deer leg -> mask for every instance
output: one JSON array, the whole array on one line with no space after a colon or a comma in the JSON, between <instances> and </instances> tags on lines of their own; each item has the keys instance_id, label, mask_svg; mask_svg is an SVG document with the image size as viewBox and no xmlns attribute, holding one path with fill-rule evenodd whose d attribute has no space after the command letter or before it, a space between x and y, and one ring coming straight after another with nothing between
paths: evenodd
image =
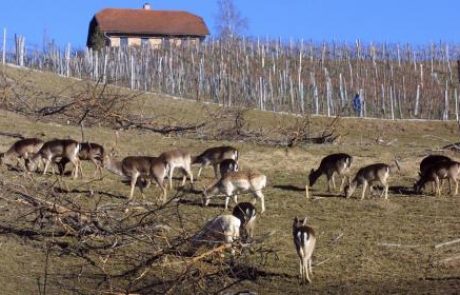
<instances>
[{"instance_id":1,"label":"deer leg","mask_svg":"<svg viewBox=\"0 0 460 295\"><path fill-rule=\"evenodd\" d=\"M238 202L238 196L236 193L233 197L233 200L236 205Z\"/></svg>"},{"instance_id":2,"label":"deer leg","mask_svg":"<svg viewBox=\"0 0 460 295\"><path fill-rule=\"evenodd\" d=\"M217 173L219 173L218 164L213 164L213 167L216 180L217 179L219 178L219 174Z\"/></svg>"},{"instance_id":3,"label":"deer leg","mask_svg":"<svg viewBox=\"0 0 460 295\"><path fill-rule=\"evenodd\" d=\"M341 183L339 190L339 194L340 193L342 192L344 187L345 181L346 176L342 176Z\"/></svg>"},{"instance_id":4,"label":"deer leg","mask_svg":"<svg viewBox=\"0 0 460 295\"><path fill-rule=\"evenodd\" d=\"M262 215L265 211L265 209L264 197L263 193L260 191L256 191L254 194L257 199L258 197L261 201L261 213Z\"/></svg>"},{"instance_id":5,"label":"deer leg","mask_svg":"<svg viewBox=\"0 0 460 295\"><path fill-rule=\"evenodd\" d=\"M80 164L80 160L77 158L72 158L74 159L69 159L72 163L74 166L74 174L73 178L76 179L78 178L79 171L81 170Z\"/></svg>"},{"instance_id":6,"label":"deer leg","mask_svg":"<svg viewBox=\"0 0 460 295\"><path fill-rule=\"evenodd\" d=\"M366 188L367 190L368 183L369 182L365 181L363 183L362 195L361 200L363 200L365 196Z\"/></svg>"},{"instance_id":7,"label":"deer leg","mask_svg":"<svg viewBox=\"0 0 460 295\"><path fill-rule=\"evenodd\" d=\"M228 208L228 205L230 197L231 196L226 195L228 196L225 196L225 210L229 209Z\"/></svg>"},{"instance_id":8,"label":"deer leg","mask_svg":"<svg viewBox=\"0 0 460 295\"><path fill-rule=\"evenodd\" d=\"M338 190L337 189L336 186L335 177L333 173L331 176L331 178L332 182L334 191Z\"/></svg>"},{"instance_id":9,"label":"deer leg","mask_svg":"<svg viewBox=\"0 0 460 295\"><path fill-rule=\"evenodd\" d=\"M138 176L139 178L139 173L134 173L131 177L131 185L130 194L128 199L131 200L132 200L134 194L134 190L137 182Z\"/></svg>"},{"instance_id":10,"label":"deer leg","mask_svg":"<svg viewBox=\"0 0 460 295\"><path fill-rule=\"evenodd\" d=\"M198 180L200 176L203 168L203 165L200 165L200 167L198 171L197 178Z\"/></svg>"},{"instance_id":11,"label":"deer leg","mask_svg":"<svg viewBox=\"0 0 460 295\"><path fill-rule=\"evenodd\" d=\"M453 179L453 180L455 184L455 192L454 196L456 196L458 193L458 180L454 178Z\"/></svg>"},{"instance_id":12,"label":"deer leg","mask_svg":"<svg viewBox=\"0 0 460 295\"><path fill-rule=\"evenodd\" d=\"M311 256L308 260L308 267L310 274L311 276L312 274L312 261Z\"/></svg>"},{"instance_id":13,"label":"deer leg","mask_svg":"<svg viewBox=\"0 0 460 295\"><path fill-rule=\"evenodd\" d=\"M308 265L308 259L304 259L304 270L306 281L309 283L311 283L311 280L309 276Z\"/></svg>"},{"instance_id":14,"label":"deer leg","mask_svg":"<svg viewBox=\"0 0 460 295\"><path fill-rule=\"evenodd\" d=\"M171 166L169 170L168 178L169 182L169 186L171 190L173 187L172 180L174 169L176 167L172 166Z\"/></svg>"},{"instance_id":15,"label":"deer leg","mask_svg":"<svg viewBox=\"0 0 460 295\"><path fill-rule=\"evenodd\" d=\"M299 261L299 266L300 280L302 283L303 279L303 261L301 257Z\"/></svg>"},{"instance_id":16,"label":"deer leg","mask_svg":"<svg viewBox=\"0 0 460 295\"><path fill-rule=\"evenodd\" d=\"M47 159L45 161L45 166L43 171L43 175L45 175L48 169L51 162L51 160Z\"/></svg>"},{"instance_id":17,"label":"deer leg","mask_svg":"<svg viewBox=\"0 0 460 295\"><path fill-rule=\"evenodd\" d=\"M435 177L434 182L435 180L436 187L436 191L435 196L441 196L441 192L440 187L439 178L437 177Z\"/></svg>"}]
</instances>

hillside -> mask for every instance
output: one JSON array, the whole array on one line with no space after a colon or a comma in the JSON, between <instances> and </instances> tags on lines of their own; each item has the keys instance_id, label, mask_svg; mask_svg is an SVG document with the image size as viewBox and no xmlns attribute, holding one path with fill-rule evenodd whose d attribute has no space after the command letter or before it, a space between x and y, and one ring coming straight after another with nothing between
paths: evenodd
<instances>
[{"instance_id":1,"label":"hillside","mask_svg":"<svg viewBox=\"0 0 460 295\"><path fill-rule=\"evenodd\" d=\"M153 184L146 192L146 199L141 199L137 189L134 202L126 206L126 197L130 189L116 176L105 171L102 181L91 179L93 165L84 162L85 179L34 174L31 179L3 165L1 178L0 219L0 281L4 293L91 294L139 293L143 294L222 293L250 290L260 294L291 293L423 293L448 294L460 289L459 244L434 248L437 244L460 238L458 196L434 197L431 193L416 195L412 193L412 186L417 177L419 162L426 154L437 151L447 143L458 141L459 130L456 122L426 121L402 121L315 117L305 118L253 110L223 109L215 105L110 87L102 92L100 86L51 74L8 68L2 68L0 125L3 133L45 138L82 138L79 122L83 117L84 139L100 143L109 151L113 149L119 158L129 155L158 155L162 152L177 147L185 148L195 155L212 145L231 144L241 149L241 169L256 169L267 175L269 184L265 191L267 212L257 220L256 237L261 241L232 262L229 254L207 256L194 263L178 254L187 252L183 243L179 252L162 251L199 229L208 219L222 213L223 199L212 199L212 205L203 209L199 191L214 181L211 167L206 169L204 175L192 188L170 191L168 197L173 199L162 208L155 203L161 191ZM359 167L376 162L392 162L395 157L401 158L401 172L391 176L389 201L374 196L359 201L360 189L349 199L326 193L326 182L323 177L311 191L312 199L305 199L304 186L310 169L318 166L322 157L333 152L346 152L354 156L353 174ZM292 239L291 227L293 216L308 216L319 237L314 255L312 285L298 285L298 262ZM315 144L299 142L290 148L285 143L300 133L315 137L326 130L341 136L332 144ZM72 213L60 214L31 206L24 201L27 195L71 209ZM87 231L75 231L72 214L79 214L79 220L97 220L106 230L91 233L92 223ZM4 151L17 139L0 135L0 150ZM73 104L61 112L44 116L44 112L67 103ZM113 109L104 104L104 98L115 103ZM94 110L86 110L84 102L94 105ZM169 230L158 230L157 225L167 225ZM230 133L238 125L242 134ZM250 196L242 195L240 200L250 200ZM115 137L115 129L119 134L119 141Z\"/></svg>"}]
</instances>

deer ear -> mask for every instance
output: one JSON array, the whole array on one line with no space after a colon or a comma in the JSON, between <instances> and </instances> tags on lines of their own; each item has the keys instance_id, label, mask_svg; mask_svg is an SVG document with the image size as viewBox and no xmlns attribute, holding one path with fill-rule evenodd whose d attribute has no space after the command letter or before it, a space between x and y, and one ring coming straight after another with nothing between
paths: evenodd
<instances>
[{"instance_id":1,"label":"deer ear","mask_svg":"<svg viewBox=\"0 0 460 295\"><path fill-rule=\"evenodd\" d=\"M302 225L305 225L303 226L307 225L307 219L308 219L306 216L303 220Z\"/></svg>"},{"instance_id":2,"label":"deer ear","mask_svg":"<svg viewBox=\"0 0 460 295\"><path fill-rule=\"evenodd\" d=\"M294 223L297 224L299 221L299 219L297 215L294 219Z\"/></svg>"}]
</instances>

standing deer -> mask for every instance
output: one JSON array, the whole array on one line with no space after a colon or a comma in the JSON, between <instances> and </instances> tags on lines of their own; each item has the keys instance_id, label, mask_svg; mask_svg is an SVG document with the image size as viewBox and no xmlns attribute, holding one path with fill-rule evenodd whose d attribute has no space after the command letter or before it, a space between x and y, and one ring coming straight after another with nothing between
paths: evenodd
<instances>
[{"instance_id":1,"label":"standing deer","mask_svg":"<svg viewBox=\"0 0 460 295\"><path fill-rule=\"evenodd\" d=\"M307 217L300 221L298 217L295 217L293 223L293 234L294 242L299 259L300 278L301 282L305 282L311 283L310 275L312 275L312 255L315 248L316 240L315 231L311 227L307 225Z\"/></svg>"},{"instance_id":2,"label":"standing deer","mask_svg":"<svg viewBox=\"0 0 460 295\"><path fill-rule=\"evenodd\" d=\"M120 161L116 161L110 155L105 155L103 163L105 168L109 171L117 175L130 179L130 183L131 187L129 196L129 200L132 200L136 184L139 177L143 178L149 182L153 179L158 185L162 191L163 195L163 202L166 202L167 192L163 184L164 179L168 170L168 166L160 157L136 156L131 156L124 158ZM144 197L142 185L140 188L142 198Z\"/></svg>"},{"instance_id":3,"label":"standing deer","mask_svg":"<svg viewBox=\"0 0 460 295\"><path fill-rule=\"evenodd\" d=\"M346 198L350 197L354 192L359 185L363 185L361 200L364 199L367 187L375 182L380 182L384 186L384 190L382 191L381 198L384 194L385 199L389 198L388 197L388 190L389 186L388 183L388 179L390 175L391 168L388 164L378 163L376 164L369 165L360 169L350 184L345 187L345 194Z\"/></svg>"},{"instance_id":4,"label":"standing deer","mask_svg":"<svg viewBox=\"0 0 460 295\"><path fill-rule=\"evenodd\" d=\"M261 215L265 210L264 197L262 190L266 185L267 180L265 175L255 171L245 171L229 172L211 186L203 191L204 197L205 197L204 204L206 206L208 205L211 197L220 193L225 194L225 208L227 211L229 198L233 196L234 202L237 203L237 193L250 191L254 196L254 204L258 197L261 201L261 208L262 206Z\"/></svg>"},{"instance_id":5,"label":"standing deer","mask_svg":"<svg viewBox=\"0 0 460 295\"><path fill-rule=\"evenodd\" d=\"M178 168L182 170L184 176L183 177L182 186L184 186L186 179L187 175L188 175L193 186L193 176L191 168L192 159L190 153L184 150L180 149L176 149L162 153L159 158L168 165L169 171L168 176L170 189L174 188L172 184L172 179L175 168Z\"/></svg>"},{"instance_id":6,"label":"standing deer","mask_svg":"<svg viewBox=\"0 0 460 295\"><path fill-rule=\"evenodd\" d=\"M78 153L78 156L81 161L91 161L95 165L96 169L93 176L94 178L98 172L101 178L102 176L102 170L104 155L104 147L100 144L88 142L80 143L80 149ZM58 162L59 171L61 175L64 173L66 164L71 161L68 158L64 157Z\"/></svg>"},{"instance_id":7,"label":"standing deer","mask_svg":"<svg viewBox=\"0 0 460 295\"><path fill-rule=\"evenodd\" d=\"M209 148L199 155L193 158L192 164L199 164L200 166L197 176L197 180L200 176L203 168L209 165L212 165L215 173L215 178L219 178L218 173L218 169L219 165L223 160L228 159L232 159L238 161L239 157L239 153L237 149L233 147L229 146L221 146L217 147Z\"/></svg>"},{"instance_id":8,"label":"standing deer","mask_svg":"<svg viewBox=\"0 0 460 295\"><path fill-rule=\"evenodd\" d=\"M21 164L20 159L24 160L23 166L25 169L25 161L35 154L40 150L44 143L41 139L35 138L27 138L16 141L5 153L0 153L0 165L3 164L5 158L9 160L15 159L18 167Z\"/></svg>"},{"instance_id":9,"label":"standing deer","mask_svg":"<svg viewBox=\"0 0 460 295\"><path fill-rule=\"evenodd\" d=\"M452 180L455 184L455 196L458 192L458 179L460 176L460 163L455 161L442 161L433 164L427 168L423 174L421 174L420 179L415 183L414 188L416 193L420 193L425 184L430 181L434 181L436 186L435 191L435 196L441 196L441 188L440 181L447 178L449 181L449 190L452 194L451 183Z\"/></svg>"},{"instance_id":10,"label":"standing deer","mask_svg":"<svg viewBox=\"0 0 460 295\"><path fill-rule=\"evenodd\" d=\"M56 158L68 158L70 162L74 165L74 171L73 176L75 180L78 176L80 170L81 172L80 161L78 157L78 153L80 145L77 141L69 139L56 139L44 143L40 150L32 157L26 161L26 165L27 169L31 172L37 170L37 164L41 161L45 161L45 166L43 171L43 175L45 175L48 169L50 164L54 163ZM54 166L52 166L53 171L54 173Z\"/></svg>"},{"instance_id":11,"label":"standing deer","mask_svg":"<svg viewBox=\"0 0 460 295\"><path fill-rule=\"evenodd\" d=\"M350 170L351 165L353 160L352 156L344 153L338 153L336 154L332 154L327 156L322 159L319 168L316 170L312 169L309 175L309 185L306 186L306 192L308 197L308 189L314 185L319 177L324 174L326 175L327 179L328 192L332 191L331 190L331 181L335 191L337 190L335 180L335 173L342 177L340 188L340 192L342 191L345 181L346 175Z\"/></svg>"}]
</instances>

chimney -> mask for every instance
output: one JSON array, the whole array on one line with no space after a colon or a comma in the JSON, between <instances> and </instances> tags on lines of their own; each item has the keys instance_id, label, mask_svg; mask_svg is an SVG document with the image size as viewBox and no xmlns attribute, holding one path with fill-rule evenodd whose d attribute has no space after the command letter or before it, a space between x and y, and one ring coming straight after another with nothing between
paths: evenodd
<instances>
[{"instance_id":1,"label":"chimney","mask_svg":"<svg viewBox=\"0 0 460 295\"><path fill-rule=\"evenodd\" d=\"M151 10L151 4L149 3L144 3L143 8L145 10Z\"/></svg>"}]
</instances>

